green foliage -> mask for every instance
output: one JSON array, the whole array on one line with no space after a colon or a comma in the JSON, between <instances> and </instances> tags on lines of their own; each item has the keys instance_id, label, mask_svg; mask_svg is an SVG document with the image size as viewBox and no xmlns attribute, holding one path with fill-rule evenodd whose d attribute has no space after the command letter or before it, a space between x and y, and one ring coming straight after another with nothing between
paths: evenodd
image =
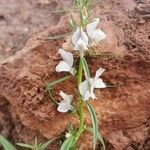
<instances>
[{"instance_id":1,"label":"green foliage","mask_svg":"<svg viewBox=\"0 0 150 150\"><path fill-rule=\"evenodd\" d=\"M98 130L99 130L98 127L98 122L96 114L94 109L92 105L88 103L87 102L87 107L89 111L92 121L93 127L92 129L88 128L90 129L87 129L93 133L93 150L95 150L97 141L97 139L99 139L103 147L103 150L105 150L105 145L102 137Z\"/></svg>"},{"instance_id":2,"label":"green foliage","mask_svg":"<svg viewBox=\"0 0 150 150\"><path fill-rule=\"evenodd\" d=\"M72 30L75 30L77 28L77 24L76 19L75 21L72 15L71 16L70 14L71 18L69 21L70 27L71 25Z\"/></svg>"},{"instance_id":3,"label":"green foliage","mask_svg":"<svg viewBox=\"0 0 150 150\"><path fill-rule=\"evenodd\" d=\"M75 140L75 136L73 135L72 135L64 141L60 149L61 150L72 150L74 145Z\"/></svg>"},{"instance_id":4,"label":"green foliage","mask_svg":"<svg viewBox=\"0 0 150 150\"><path fill-rule=\"evenodd\" d=\"M87 102L87 107L90 113L91 118L92 120L93 128L88 128L90 127L86 128L86 129L91 132L93 133L93 149L95 150L96 146L97 139L101 142L103 149L104 150L106 150L104 141L99 131L98 126L98 122L96 114L92 105L88 103Z\"/></svg>"},{"instance_id":5,"label":"green foliage","mask_svg":"<svg viewBox=\"0 0 150 150\"><path fill-rule=\"evenodd\" d=\"M68 125L68 136L64 142L62 144L60 150L71 150L75 149L77 143L81 135L85 130L84 112L84 106L88 106L87 107L89 111L92 122L93 127L89 129L88 130L93 133L93 150L97 149L96 148L96 145L98 140L100 141L103 148L103 150L105 150L105 144L101 135L99 132L98 123L97 117L94 109L92 105L83 101L80 94L79 89L78 91L78 95L77 110L77 114L79 118L79 126L77 129L73 129L72 125ZM92 14L92 12L90 8L93 4L98 2L100 1L84 0L75 0L75 7L78 12L79 12L80 22L79 24L78 21L74 20L73 16L71 14L71 20L70 18L69 23L73 31L78 27L82 27L84 30L86 26L90 21L90 18ZM86 61L85 57L80 56L79 66L78 69L77 75L78 89L79 87L79 86L82 82L83 78L83 74L88 82L89 86L90 89L90 73L87 61ZM47 93L48 93L50 98L53 102L57 104L57 103L54 99L51 93L51 89L56 85L68 79L71 76L67 76L62 78L48 84L47 83L46 89Z\"/></svg>"},{"instance_id":6,"label":"green foliage","mask_svg":"<svg viewBox=\"0 0 150 150\"><path fill-rule=\"evenodd\" d=\"M50 140L40 145L39 146L39 150L44 150L56 139L51 139L53 140Z\"/></svg>"},{"instance_id":7,"label":"green foliage","mask_svg":"<svg viewBox=\"0 0 150 150\"><path fill-rule=\"evenodd\" d=\"M52 87L70 78L72 76L70 75L68 76L66 76L52 82L47 84L46 87L46 91L51 90Z\"/></svg>"},{"instance_id":8,"label":"green foliage","mask_svg":"<svg viewBox=\"0 0 150 150\"><path fill-rule=\"evenodd\" d=\"M87 6L90 2L91 4L91 0L75 0L75 5L78 6Z\"/></svg>"},{"instance_id":9,"label":"green foliage","mask_svg":"<svg viewBox=\"0 0 150 150\"><path fill-rule=\"evenodd\" d=\"M103 148L103 150L106 150L105 144L103 139L100 133L98 132L97 136L99 137L97 137L99 141L100 141ZM93 128L89 127L86 127L86 130L90 131L92 134L94 132Z\"/></svg>"},{"instance_id":10,"label":"green foliage","mask_svg":"<svg viewBox=\"0 0 150 150\"><path fill-rule=\"evenodd\" d=\"M64 77L59 79L47 84L46 86L46 90L47 94L52 102L57 106L58 104L54 98L51 92L51 89L56 85L70 78L72 76L66 76Z\"/></svg>"},{"instance_id":11,"label":"green foliage","mask_svg":"<svg viewBox=\"0 0 150 150\"><path fill-rule=\"evenodd\" d=\"M1 144L4 149L5 150L17 150L9 141L0 135L0 145L1 147Z\"/></svg>"},{"instance_id":12,"label":"green foliage","mask_svg":"<svg viewBox=\"0 0 150 150\"><path fill-rule=\"evenodd\" d=\"M17 143L18 146L29 149L34 150L46 150L46 149L51 143L57 139L58 139L58 137L47 141L48 142L38 144L38 140L36 136L34 142L34 144L33 145L22 143Z\"/></svg>"},{"instance_id":13,"label":"green foliage","mask_svg":"<svg viewBox=\"0 0 150 150\"><path fill-rule=\"evenodd\" d=\"M67 131L70 133L72 133L74 129L72 123L70 121L67 125Z\"/></svg>"},{"instance_id":14,"label":"green foliage","mask_svg":"<svg viewBox=\"0 0 150 150\"><path fill-rule=\"evenodd\" d=\"M60 34L62 35L50 36L45 39L47 40L54 40L64 38L66 36L71 34L73 32L68 32L70 33Z\"/></svg>"},{"instance_id":15,"label":"green foliage","mask_svg":"<svg viewBox=\"0 0 150 150\"><path fill-rule=\"evenodd\" d=\"M21 147L26 148L33 150L34 150L34 146L30 145L31 144L18 143L16 144Z\"/></svg>"},{"instance_id":16,"label":"green foliage","mask_svg":"<svg viewBox=\"0 0 150 150\"><path fill-rule=\"evenodd\" d=\"M93 127L93 150L95 150L97 141L98 133L98 123L96 114L94 110L94 109L91 104L87 103L87 107L89 111L92 121Z\"/></svg>"}]
</instances>

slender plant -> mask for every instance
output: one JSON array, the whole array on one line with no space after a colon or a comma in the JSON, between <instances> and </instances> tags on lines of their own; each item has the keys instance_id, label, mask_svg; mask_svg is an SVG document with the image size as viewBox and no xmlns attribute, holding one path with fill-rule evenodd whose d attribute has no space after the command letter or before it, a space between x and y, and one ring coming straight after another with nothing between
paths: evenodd
<instances>
[{"instance_id":1,"label":"slender plant","mask_svg":"<svg viewBox=\"0 0 150 150\"><path fill-rule=\"evenodd\" d=\"M99 126L96 114L94 107L90 104L90 100L97 99L94 93L94 89L102 89L107 87L106 85L100 77L105 70L106 69L100 68L96 71L94 78L91 76L88 63L86 59L86 55L94 43L94 45L98 43L102 40L107 36L99 29L96 28L100 20L99 18L94 18L96 19L91 20L92 12L91 10L92 0L75 0L75 7L79 15L79 20L74 20L72 16L69 22L73 30L71 38L71 44L73 45L73 49L77 54L78 56L75 61L72 53L64 50L65 49L59 49L58 51L62 58L62 59L56 67L56 72L68 72L71 74L64 77L53 82L47 84L46 89L48 96L57 107L57 110L62 113L68 113L73 112L70 114L76 114L78 117L78 127L74 128L72 124L69 121L67 128L67 132L65 136L65 139L62 144L60 150L74 150L78 149L78 142L82 134L87 131L93 133L93 150L95 150L97 142L99 141L101 145L101 149L105 150L105 144L99 130ZM63 82L72 77L76 78L77 90L77 100L73 102L73 95L69 95L60 90L59 94L62 99L60 102L57 102L53 96L51 91L55 85L59 84L59 83ZM38 141L36 137L33 145L21 143L17 143L18 146L28 149L35 150L46 150L48 146L54 141L60 139L61 136L50 140L42 144L38 144ZM6 139L0 135L0 145L6 150L16 150L16 148ZM85 121L84 109L88 109L91 119L92 123L92 127L88 126Z\"/></svg>"},{"instance_id":2,"label":"slender plant","mask_svg":"<svg viewBox=\"0 0 150 150\"><path fill-rule=\"evenodd\" d=\"M100 77L105 70L106 69L100 68L96 71L94 78L91 76L88 63L86 59L86 55L89 50L94 43L94 45L105 39L106 35L99 29L96 28L100 20L99 18L94 18L96 19L90 20L93 12L89 9L93 0L75 0L75 7L79 15L79 20L74 20L72 16L69 22L73 30L73 33L71 37L71 43L73 46L73 50L77 53L78 57L76 61L78 65L75 65L74 57L72 53L64 50L65 49L59 49L58 51L62 59L56 67L56 72L69 72L71 75L65 77L55 81L48 84L46 88L48 94L51 99L57 106L57 110L62 113L73 112L78 116L78 128L73 128L66 133L66 140L62 144L60 150L70 150L78 148L78 143L79 139L84 132L88 131L93 133L93 150L95 150L98 139L101 144L101 149L105 150L105 144L101 135L99 131L99 127L97 117L94 108L90 103L90 99L97 99L94 93L94 89L101 88L106 88L106 85ZM51 92L52 88L57 84L66 80L71 77L76 78L77 84L77 100L73 102L73 95L64 93L63 91L60 91L59 94L63 101L57 102ZM88 108L92 122L92 127L87 127L85 120L84 109Z\"/></svg>"}]
</instances>

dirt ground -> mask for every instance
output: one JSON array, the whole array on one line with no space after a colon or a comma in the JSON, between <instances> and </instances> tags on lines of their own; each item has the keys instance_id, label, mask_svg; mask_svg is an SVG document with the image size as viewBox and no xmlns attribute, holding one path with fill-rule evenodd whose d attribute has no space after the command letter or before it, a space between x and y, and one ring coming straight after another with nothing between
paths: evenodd
<instances>
[{"instance_id":1,"label":"dirt ground","mask_svg":"<svg viewBox=\"0 0 150 150\"><path fill-rule=\"evenodd\" d=\"M106 54L96 58L92 57L87 57L91 72L93 76L98 67L104 67L106 70L102 77L107 84L115 84L120 85L114 88L110 88L96 91L97 101L91 101L95 107L100 124L101 132L105 140L108 150L149 150L150 146L150 101L149 97L150 93L150 50L150 4L149 0L128 0L124 1L116 0L105 0L93 7L95 16L101 18L101 23L99 27L105 32L107 36L105 40L98 45L95 49L96 54L103 54L110 53L109 58ZM22 141L31 143L36 135L41 141L55 137L65 132L67 122L70 121L74 124L76 123L76 118L68 114L64 114L57 112L55 107L49 100L45 92L45 84L49 82L64 76L64 74L57 74L54 70L59 61L53 59L60 47L66 43L68 37L55 40L45 40L45 36L63 34L69 31L67 24L67 14L64 14L61 19L57 18L55 22L56 26L52 26L48 24L43 25L44 31L31 37L27 42L23 48L14 55L10 57L4 56L8 58L0 61L0 132L14 142L22 142ZM57 86L53 89L53 93L56 98L58 98L58 91L63 89L63 92L74 93L75 80L72 78L67 81ZM86 137L81 139L80 144L80 150L91 150L91 136L87 134ZM59 149L59 143L55 143L49 149L55 150ZM89 114L85 113L86 122L90 124L89 119ZM36 30L42 30L42 27ZM46 4L39 4L45 6ZM100 149L98 145L98 150Z\"/></svg>"},{"instance_id":2,"label":"dirt ground","mask_svg":"<svg viewBox=\"0 0 150 150\"><path fill-rule=\"evenodd\" d=\"M37 33L44 30L45 29L49 26L55 25L58 23L59 19L63 14L63 13L56 14L56 12L54 15L53 11L64 8L65 7L69 7L72 2L71 0L0 0L0 59L3 59L10 56L23 47L28 39L36 33Z\"/></svg>"}]
</instances>

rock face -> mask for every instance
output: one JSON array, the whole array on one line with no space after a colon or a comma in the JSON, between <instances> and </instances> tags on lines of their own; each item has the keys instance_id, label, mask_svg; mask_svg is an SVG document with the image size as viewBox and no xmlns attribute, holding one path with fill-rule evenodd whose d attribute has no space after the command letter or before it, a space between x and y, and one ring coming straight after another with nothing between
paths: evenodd
<instances>
[{"instance_id":1,"label":"rock face","mask_svg":"<svg viewBox=\"0 0 150 150\"><path fill-rule=\"evenodd\" d=\"M109 88L102 90L97 90L96 93L98 100L92 102L95 107L100 123L101 123L100 128L107 145L107 150L130 150L137 149L148 150L150 146L150 110L149 112L150 104L150 85L148 81L150 81L150 70L149 53L148 49L150 49L149 38L150 25L149 20L149 2L140 0L139 1L129 0L125 1L113 0L112 1L106 0L94 8L96 16L102 19L101 27L107 35L106 41L100 43L96 50L97 53L106 52L114 53L115 57L109 57L104 56L99 58L88 57L88 61L93 75L99 66L107 69L103 76L104 82L120 85L113 88ZM28 41L25 47L13 56L10 57L6 60L0 62L0 132L11 138L15 142L21 141L30 142L36 134L41 140L59 135L65 131L68 121L75 122L75 118L68 114L64 114L57 112L52 102L50 102L45 92L45 85L49 82L64 76L64 74L57 74L55 71L55 67L58 61L53 59L57 52L57 51L65 41L65 39L61 39L48 41L43 40L49 35L54 35L66 33L68 30L64 21L67 17L64 16L58 25L54 28L51 27L45 31L35 36ZM75 83L74 79L70 79L54 88L53 92L54 96L58 97L58 91L63 89L64 92L70 93L74 93L74 89ZM81 149L90 150L90 141L87 136L87 143L81 141Z\"/></svg>"}]
</instances>

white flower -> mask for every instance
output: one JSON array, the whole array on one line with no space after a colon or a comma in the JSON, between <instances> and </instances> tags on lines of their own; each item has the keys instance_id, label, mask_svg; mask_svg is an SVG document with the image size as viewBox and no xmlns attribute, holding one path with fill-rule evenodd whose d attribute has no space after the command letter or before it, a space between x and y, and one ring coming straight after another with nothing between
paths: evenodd
<instances>
[{"instance_id":1,"label":"white flower","mask_svg":"<svg viewBox=\"0 0 150 150\"><path fill-rule=\"evenodd\" d=\"M77 43L75 47L74 46L74 50L78 50L80 54L81 57L83 57L84 53L85 50L89 50L88 49L86 45L82 39L80 38Z\"/></svg>"},{"instance_id":2,"label":"white flower","mask_svg":"<svg viewBox=\"0 0 150 150\"><path fill-rule=\"evenodd\" d=\"M99 18L95 18L92 22L93 23L88 24L86 28L88 35L92 41L96 42L100 42L101 40L105 39L106 36L104 32L99 29L96 29L98 24L100 20Z\"/></svg>"},{"instance_id":3,"label":"white flower","mask_svg":"<svg viewBox=\"0 0 150 150\"><path fill-rule=\"evenodd\" d=\"M56 72L60 72L64 71L65 72L69 72L74 75L74 68L72 67L73 65L73 60L74 62L73 55L71 52L66 52L66 51L62 49L58 49L60 50L58 51L63 59L63 61L60 61L58 65L56 67Z\"/></svg>"},{"instance_id":4,"label":"white flower","mask_svg":"<svg viewBox=\"0 0 150 150\"><path fill-rule=\"evenodd\" d=\"M60 112L63 112L64 113L69 111L70 109L71 111L75 108L71 105L71 103L73 99L73 95L68 95L66 94L62 91L60 91L59 95L60 93L60 95L63 99L59 104L58 108L56 109Z\"/></svg>"},{"instance_id":5,"label":"white flower","mask_svg":"<svg viewBox=\"0 0 150 150\"><path fill-rule=\"evenodd\" d=\"M88 37L84 31L83 32L82 26L80 29L79 26L73 35L72 38L72 42L74 46L74 50L78 50L80 52L80 56L83 56L85 50L89 49L87 48L88 44Z\"/></svg>"},{"instance_id":6,"label":"white flower","mask_svg":"<svg viewBox=\"0 0 150 150\"><path fill-rule=\"evenodd\" d=\"M106 69L99 68L96 72L96 74L94 78L87 79L79 85L79 89L80 93L85 101L89 99L91 97L92 99L96 99L96 97L94 93L94 88L106 88L106 85L101 78L99 78L101 75L105 70Z\"/></svg>"},{"instance_id":7,"label":"white flower","mask_svg":"<svg viewBox=\"0 0 150 150\"><path fill-rule=\"evenodd\" d=\"M80 38L81 38L83 42L84 42L87 47L88 43L88 38L86 34L83 30L81 26L79 29L79 26L72 36L72 42L75 47L77 43Z\"/></svg>"}]
</instances>

